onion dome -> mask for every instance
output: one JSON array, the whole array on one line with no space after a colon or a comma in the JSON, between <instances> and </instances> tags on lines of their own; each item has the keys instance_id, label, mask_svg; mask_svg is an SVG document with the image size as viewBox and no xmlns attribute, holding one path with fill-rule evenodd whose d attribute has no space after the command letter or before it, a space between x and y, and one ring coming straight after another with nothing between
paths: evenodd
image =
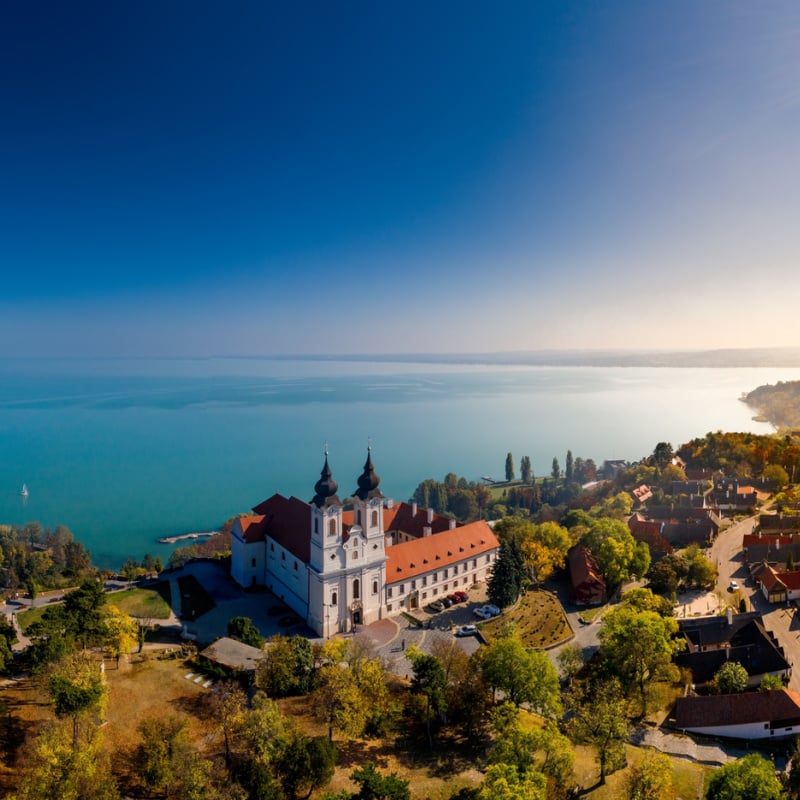
<instances>
[{"instance_id":1,"label":"onion dome","mask_svg":"<svg viewBox=\"0 0 800 800\"><path fill-rule=\"evenodd\" d=\"M371 448L368 448L368 453L364 468L362 475L358 478L358 488L355 494L359 499L364 500L374 496L382 496L378 488L380 481L380 477L375 473L371 458Z\"/></svg>"},{"instance_id":2,"label":"onion dome","mask_svg":"<svg viewBox=\"0 0 800 800\"><path fill-rule=\"evenodd\" d=\"M333 479L331 470L328 463L327 451L326 450L325 460L320 479L316 483L314 488L316 493L311 502L318 507L334 503L341 504L336 494L338 487L338 483Z\"/></svg>"}]
</instances>

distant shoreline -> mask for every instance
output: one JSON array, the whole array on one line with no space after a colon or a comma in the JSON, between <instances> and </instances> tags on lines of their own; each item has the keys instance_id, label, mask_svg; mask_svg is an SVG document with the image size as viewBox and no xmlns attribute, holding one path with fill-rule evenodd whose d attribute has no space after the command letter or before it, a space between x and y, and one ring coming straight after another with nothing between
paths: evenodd
<instances>
[{"instance_id":1,"label":"distant shoreline","mask_svg":"<svg viewBox=\"0 0 800 800\"><path fill-rule=\"evenodd\" d=\"M202 538L208 538L220 535L221 531L215 530L216 531L197 532L158 538L157 542L161 544L173 544L180 541L191 540L196 540Z\"/></svg>"}]
</instances>

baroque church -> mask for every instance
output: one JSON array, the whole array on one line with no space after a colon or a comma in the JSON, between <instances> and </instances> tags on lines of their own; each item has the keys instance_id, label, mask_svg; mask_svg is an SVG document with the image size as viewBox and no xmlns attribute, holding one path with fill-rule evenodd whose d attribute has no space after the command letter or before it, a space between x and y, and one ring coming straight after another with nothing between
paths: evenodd
<instances>
[{"instance_id":1,"label":"baroque church","mask_svg":"<svg viewBox=\"0 0 800 800\"><path fill-rule=\"evenodd\" d=\"M310 502L275 494L252 509L253 515L236 519L232 531L231 575L241 587L264 586L279 597L321 637L352 630L357 626L418 608L456 590L467 590L474 582L486 581L500 545L486 521L462 524L411 503L397 503L383 497L368 448L367 459L352 497L352 510L344 508L325 452L325 462Z\"/></svg>"}]
</instances>

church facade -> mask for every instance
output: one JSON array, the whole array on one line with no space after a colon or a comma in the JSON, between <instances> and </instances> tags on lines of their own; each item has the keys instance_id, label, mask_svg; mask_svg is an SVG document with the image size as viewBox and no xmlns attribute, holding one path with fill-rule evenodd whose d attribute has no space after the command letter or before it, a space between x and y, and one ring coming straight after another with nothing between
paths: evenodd
<instances>
[{"instance_id":1,"label":"church facade","mask_svg":"<svg viewBox=\"0 0 800 800\"><path fill-rule=\"evenodd\" d=\"M486 579L500 547L489 525L483 521L463 525L409 502L396 504L383 497L369 451L352 500L352 510L344 508L326 456L311 502L275 494L253 508L253 515L237 519L232 530L231 575L241 587L265 586L278 596L319 635L325 637L408 610L412 611L438 598Z\"/></svg>"}]
</instances>

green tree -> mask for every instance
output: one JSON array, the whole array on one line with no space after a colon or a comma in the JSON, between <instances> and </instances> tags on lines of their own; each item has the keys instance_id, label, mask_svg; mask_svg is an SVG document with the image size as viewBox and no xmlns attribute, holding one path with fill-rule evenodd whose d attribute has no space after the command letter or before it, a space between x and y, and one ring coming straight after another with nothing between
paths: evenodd
<instances>
[{"instance_id":1,"label":"green tree","mask_svg":"<svg viewBox=\"0 0 800 800\"><path fill-rule=\"evenodd\" d=\"M557 718L561 715L560 688L558 674L545 651L526 649L514 630L506 630L483 650L480 663L484 679L492 691L501 690L510 702L517 706L526 703L538 713L546 717Z\"/></svg>"},{"instance_id":2,"label":"green tree","mask_svg":"<svg viewBox=\"0 0 800 800\"><path fill-rule=\"evenodd\" d=\"M556 657L562 675L571 683L574 678L578 675L585 665L582 648L574 644L568 644L559 651Z\"/></svg>"},{"instance_id":3,"label":"green tree","mask_svg":"<svg viewBox=\"0 0 800 800\"><path fill-rule=\"evenodd\" d=\"M355 769L350 776L351 780L360 786L360 790L357 794L350 796L355 800L410 800L409 781L401 779L394 773L383 775L377 771L373 763L369 762L361 768Z\"/></svg>"},{"instance_id":4,"label":"green tree","mask_svg":"<svg viewBox=\"0 0 800 800\"><path fill-rule=\"evenodd\" d=\"M763 692L765 691L780 690L784 688L783 680L780 676L767 674L760 681L758 689Z\"/></svg>"},{"instance_id":5,"label":"green tree","mask_svg":"<svg viewBox=\"0 0 800 800\"><path fill-rule=\"evenodd\" d=\"M407 652L407 657L411 663L414 676L412 682L411 693L423 699L421 713L425 727L429 746L433 747L433 741L431 725L434 718L438 715L443 715L447 709L446 700L447 681L443 666L439 659L432 655L426 654L413 645Z\"/></svg>"},{"instance_id":6,"label":"green tree","mask_svg":"<svg viewBox=\"0 0 800 800\"><path fill-rule=\"evenodd\" d=\"M333 664L326 664L317 671L317 685L311 696L312 706L315 714L328 725L328 739L332 741L334 728L345 732L351 739L360 736L365 729L369 710L369 699L362 694L349 667Z\"/></svg>"},{"instance_id":7,"label":"green tree","mask_svg":"<svg viewBox=\"0 0 800 800\"><path fill-rule=\"evenodd\" d=\"M559 462L555 456L552 461L551 475L554 480L559 480L561 476L561 472Z\"/></svg>"},{"instance_id":8,"label":"green tree","mask_svg":"<svg viewBox=\"0 0 800 800\"><path fill-rule=\"evenodd\" d=\"M606 776L624 766L626 758L624 744L628 737L628 722L624 712L625 706L621 688L614 678L591 685L577 686L569 693L568 704L572 714L568 723L568 728L575 741L587 744L595 748L600 774L600 783L605 784Z\"/></svg>"},{"instance_id":9,"label":"green tree","mask_svg":"<svg viewBox=\"0 0 800 800\"><path fill-rule=\"evenodd\" d=\"M667 442L659 442L655 448L652 457L653 464L660 469L662 469L668 465L672 460L674 456L674 452L671 444Z\"/></svg>"},{"instance_id":10,"label":"green tree","mask_svg":"<svg viewBox=\"0 0 800 800\"><path fill-rule=\"evenodd\" d=\"M618 520L607 518L602 518L594 521L581 541L592 551L609 586L616 586L628 579L634 566L644 574L649 566L649 550L637 549L637 544L626 524Z\"/></svg>"},{"instance_id":11,"label":"green tree","mask_svg":"<svg viewBox=\"0 0 800 800\"><path fill-rule=\"evenodd\" d=\"M266 649L266 654L257 667L255 681L257 686L270 696L275 698L307 694L311 687L313 672L313 652L309 640L301 636L288 636L278 635L271 638Z\"/></svg>"},{"instance_id":12,"label":"green tree","mask_svg":"<svg viewBox=\"0 0 800 800\"><path fill-rule=\"evenodd\" d=\"M670 800L674 795L673 791L672 766L669 757L662 753L654 751L648 751L640 762L631 768L627 782L627 800Z\"/></svg>"},{"instance_id":13,"label":"green tree","mask_svg":"<svg viewBox=\"0 0 800 800\"><path fill-rule=\"evenodd\" d=\"M624 593L621 599L623 603L640 611L652 611L663 617L670 617L674 615L674 609L672 603L665 598L653 593L650 588L636 587Z\"/></svg>"},{"instance_id":14,"label":"green tree","mask_svg":"<svg viewBox=\"0 0 800 800\"><path fill-rule=\"evenodd\" d=\"M722 766L713 773L708 785L706 800L780 800L784 796L780 781L776 778L774 765L759 754L754 753Z\"/></svg>"},{"instance_id":15,"label":"green tree","mask_svg":"<svg viewBox=\"0 0 800 800\"><path fill-rule=\"evenodd\" d=\"M749 677L747 670L738 662L730 661L723 664L716 672L713 679L716 691L721 694L730 694L744 692L747 688Z\"/></svg>"},{"instance_id":16,"label":"green tree","mask_svg":"<svg viewBox=\"0 0 800 800\"><path fill-rule=\"evenodd\" d=\"M647 682L668 674L672 664L672 657L683 645L675 636L678 629L677 622L672 618L665 618L652 611L640 611L628 605L621 605L603 617L599 635L602 651L609 664L626 687L637 688L640 696L642 717L647 715Z\"/></svg>"},{"instance_id":17,"label":"green tree","mask_svg":"<svg viewBox=\"0 0 800 800\"><path fill-rule=\"evenodd\" d=\"M142 720L137 728L142 739L137 748L134 760L138 773L146 787L153 789L163 789L168 793L171 786L178 780L181 764L188 755L190 748L185 721L173 716L160 716Z\"/></svg>"},{"instance_id":18,"label":"green tree","mask_svg":"<svg viewBox=\"0 0 800 800\"><path fill-rule=\"evenodd\" d=\"M257 627L253 625L252 621L249 617L239 616L233 618L229 621L227 626L228 636L237 639L247 645L260 649L264 646L264 640Z\"/></svg>"},{"instance_id":19,"label":"green tree","mask_svg":"<svg viewBox=\"0 0 800 800\"><path fill-rule=\"evenodd\" d=\"M514 462L513 457L511 452L508 452L505 463L505 476L506 482L510 482L514 480L515 476L514 467Z\"/></svg>"},{"instance_id":20,"label":"green tree","mask_svg":"<svg viewBox=\"0 0 800 800\"><path fill-rule=\"evenodd\" d=\"M487 768L484 779L479 788L477 796L478 800L547 800L547 786L545 777L540 773L531 770L521 775L514 765L494 764Z\"/></svg>"},{"instance_id":21,"label":"green tree","mask_svg":"<svg viewBox=\"0 0 800 800\"><path fill-rule=\"evenodd\" d=\"M329 783L335 771L337 752L335 745L324 737L309 738L295 731L275 761L275 768L284 792L290 799L302 795L308 798L314 790L324 787Z\"/></svg>"},{"instance_id":22,"label":"green tree","mask_svg":"<svg viewBox=\"0 0 800 800\"><path fill-rule=\"evenodd\" d=\"M521 479L524 484L530 484L532 481L532 469L530 457L526 455L521 458L520 467L520 475Z\"/></svg>"},{"instance_id":23,"label":"green tree","mask_svg":"<svg viewBox=\"0 0 800 800\"><path fill-rule=\"evenodd\" d=\"M789 476L785 469L781 466L776 464L770 464L765 467L762 473L762 477L769 482L774 482L779 487L786 486L789 482Z\"/></svg>"},{"instance_id":24,"label":"green tree","mask_svg":"<svg viewBox=\"0 0 800 800\"><path fill-rule=\"evenodd\" d=\"M574 461L572 451L568 450L566 455L565 470L564 474L566 481L571 482L574 477Z\"/></svg>"},{"instance_id":25,"label":"green tree","mask_svg":"<svg viewBox=\"0 0 800 800\"><path fill-rule=\"evenodd\" d=\"M519 566L516 554L510 541L504 539L500 544L498 554L493 564L487 583L487 596L491 602L502 609L515 603L521 591L520 583Z\"/></svg>"},{"instance_id":26,"label":"green tree","mask_svg":"<svg viewBox=\"0 0 800 800\"><path fill-rule=\"evenodd\" d=\"M231 750L234 738L240 729L246 709L247 697L237 682L233 681L224 681L216 687L210 701L211 712L218 731L222 733L224 743L226 765L231 766Z\"/></svg>"}]
</instances>

